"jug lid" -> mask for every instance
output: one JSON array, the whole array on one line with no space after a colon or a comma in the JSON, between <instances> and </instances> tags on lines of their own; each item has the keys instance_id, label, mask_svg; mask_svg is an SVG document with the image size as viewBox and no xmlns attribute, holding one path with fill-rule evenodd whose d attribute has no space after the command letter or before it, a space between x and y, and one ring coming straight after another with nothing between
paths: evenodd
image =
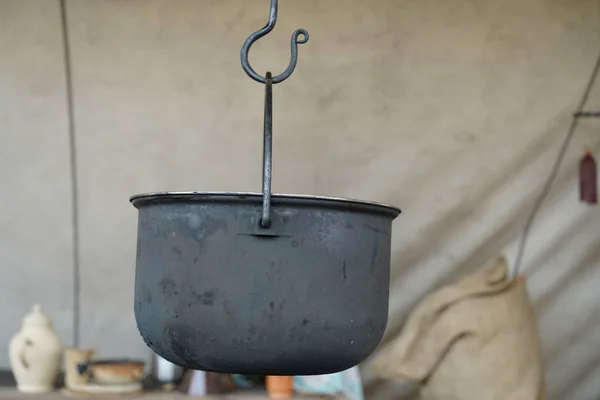
<instances>
[{"instance_id":1,"label":"jug lid","mask_svg":"<svg viewBox=\"0 0 600 400\"><path fill-rule=\"evenodd\" d=\"M31 312L24 317L22 322L23 326L51 326L51 321L49 317L43 312L41 306L37 303L33 305Z\"/></svg>"}]
</instances>

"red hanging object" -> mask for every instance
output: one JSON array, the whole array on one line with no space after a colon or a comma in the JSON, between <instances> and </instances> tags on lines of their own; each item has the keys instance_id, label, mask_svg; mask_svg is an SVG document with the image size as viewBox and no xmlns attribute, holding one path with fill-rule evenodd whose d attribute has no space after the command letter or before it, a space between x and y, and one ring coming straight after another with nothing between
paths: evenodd
<instances>
[{"instance_id":1,"label":"red hanging object","mask_svg":"<svg viewBox=\"0 0 600 400\"><path fill-rule=\"evenodd\" d=\"M586 150L584 157L580 161L579 175L580 191L580 200L585 203L590 204L597 204L597 169L596 162L591 152Z\"/></svg>"}]
</instances>

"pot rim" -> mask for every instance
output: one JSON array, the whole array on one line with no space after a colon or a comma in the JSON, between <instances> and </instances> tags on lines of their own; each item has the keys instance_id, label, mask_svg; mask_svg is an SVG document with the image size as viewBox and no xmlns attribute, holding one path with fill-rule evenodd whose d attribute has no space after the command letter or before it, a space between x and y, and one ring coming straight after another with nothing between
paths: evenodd
<instances>
[{"instance_id":1,"label":"pot rim","mask_svg":"<svg viewBox=\"0 0 600 400\"><path fill-rule=\"evenodd\" d=\"M251 200L258 203L262 202L263 194L252 192L187 191L176 191L174 192L151 192L134 195L129 198L130 202L137 208L142 205L150 203L160 203L161 200L174 201L180 200L187 201L212 200L236 201ZM346 198L310 195L288 194L275 194L271 195L271 204L300 203L309 203L336 205L336 204L348 207L353 207L360 206L370 208L374 207L396 217L401 213L400 209L394 206L382 203Z\"/></svg>"}]
</instances>

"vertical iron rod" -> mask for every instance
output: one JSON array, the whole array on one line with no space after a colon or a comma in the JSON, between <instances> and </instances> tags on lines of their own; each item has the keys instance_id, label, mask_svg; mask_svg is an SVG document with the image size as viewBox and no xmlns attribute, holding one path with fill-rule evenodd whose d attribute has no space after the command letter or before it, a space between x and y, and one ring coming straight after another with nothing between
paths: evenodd
<instances>
[{"instance_id":1,"label":"vertical iron rod","mask_svg":"<svg viewBox=\"0 0 600 400\"><path fill-rule=\"evenodd\" d=\"M261 228L267 228L271 225L270 211L272 168L272 85L281 82L290 77L296 67L298 55L298 44L306 43L309 39L309 33L304 29L297 29L292 34L290 42L290 61L286 70L273 78L271 72L267 72L264 78L261 76L250 66L248 57L251 46L255 42L269 33L273 30L277 22L278 4L278 0L270 0L270 9L268 22L264 27L250 35L243 44L240 55L242 67L249 77L258 82L265 84L264 138L263 161L263 195L262 216L260 222Z\"/></svg>"},{"instance_id":2,"label":"vertical iron rod","mask_svg":"<svg viewBox=\"0 0 600 400\"><path fill-rule=\"evenodd\" d=\"M271 225L270 212L271 186L272 174L272 97L272 76L270 72L267 71L265 85L265 99L264 122L264 137L263 160L263 180L262 184L263 188L263 203L262 216L260 224L262 228L267 228Z\"/></svg>"}]
</instances>

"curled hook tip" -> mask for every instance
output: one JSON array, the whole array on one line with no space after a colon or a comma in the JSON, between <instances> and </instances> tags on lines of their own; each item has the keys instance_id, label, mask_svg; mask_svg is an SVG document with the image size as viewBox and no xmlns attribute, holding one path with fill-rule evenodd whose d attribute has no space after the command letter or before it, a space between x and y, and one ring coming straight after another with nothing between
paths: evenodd
<instances>
[{"instance_id":1,"label":"curled hook tip","mask_svg":"<svg viewBox=\"0 0 600 400\"><path fill-rule=\"evenodd\" d=\"M307 43L309 40L309 34L307 30L303 29L299 29L294 32L294 35L296 43L301 44Z\"/></svg>"}]
</instances>

